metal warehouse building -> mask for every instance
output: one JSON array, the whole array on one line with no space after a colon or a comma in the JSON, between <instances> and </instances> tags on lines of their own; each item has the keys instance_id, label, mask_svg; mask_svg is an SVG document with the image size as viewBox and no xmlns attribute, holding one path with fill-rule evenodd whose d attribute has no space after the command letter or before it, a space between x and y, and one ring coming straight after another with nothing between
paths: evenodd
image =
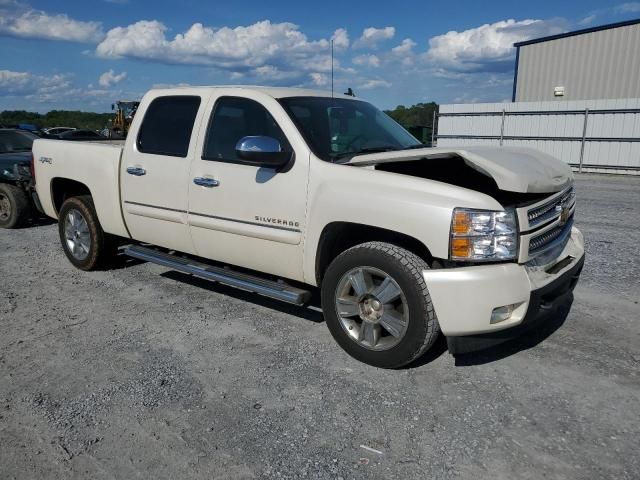
<instances>
[{"instance_id":1,"label":"metal warehouse building","mask_svg":"<svg viewBox=\"0 0 640 480\"><path fill-rule=\"evenodd\" d=\"M640 19L595 27L521 42L514 45L517 50L512 101L522 102L564 100L640 98Z\"/></svg>"},{"instance_id":2,"label":"metal warehouse building","mask_svg":"<svg viewBox=\"0 0 640 480\"><path fill-rule=\"evenodd\" d=\"M523 146L540 150L561 159L579 171L640 175L640 19L612 24L516 43L516 60L512 103L461 104L441 105L437 117L437 146L490 145Z\"/></svg>"}]
</instances>

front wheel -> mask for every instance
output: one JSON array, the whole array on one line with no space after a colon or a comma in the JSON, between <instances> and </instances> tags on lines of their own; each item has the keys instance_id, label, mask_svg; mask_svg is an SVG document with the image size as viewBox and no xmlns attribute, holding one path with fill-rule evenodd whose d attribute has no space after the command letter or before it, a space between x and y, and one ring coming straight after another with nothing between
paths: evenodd
<instances>
[{"instance_id":1,"label":"front wheel","mask_svg":"<svg viewBox=\"0 0 640 480\"><path fill-rule=\"evenodd\" d=\"M114 252L112 239L102 230L91 196L79 196L67 199L62 205L59 215L59 235L63 249L67 257L73 265L82 270L94 270L104 265L106 261Z\"/></svg>"},{"instance_id":2,"label":"front wheel","mask_svg":"<svg viewBox=\"0 0 640 480\"><path fill-rule=\"evenodd\" d=\"M322 306L327 324L334 338L348 354L365 363L382 368L399 368L415 360L433 345L439 333L439 326L422 272L429 268L425 261L413 253L391 244L379 242L369 242L346 250L333 261L327 270L322 283Z\"/></svg>"}]
</instances>

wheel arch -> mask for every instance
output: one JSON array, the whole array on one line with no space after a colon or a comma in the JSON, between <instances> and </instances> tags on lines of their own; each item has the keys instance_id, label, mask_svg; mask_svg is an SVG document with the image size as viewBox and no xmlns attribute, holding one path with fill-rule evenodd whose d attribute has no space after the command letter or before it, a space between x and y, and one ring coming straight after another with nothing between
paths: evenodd
<instances>
[{"instance_id":1,"label":"wheel arch","mask_svg":"<svg viewBox=\"0 0 640 480\"><path fill-rule=\"evenodd\" d=\"M61 177L56 177L51 180L50 187L52 203L57 216L64 201L69 198L84 195L92 196L92 193L87 185L79 181Z\"/></svg>"},{"instance_id":2,"label":"wheel arch","mask_svg":"<svg viewBox=\"0 0 640 480\"><path fill-rule=\"evenodd\" d=\"M434 259L428 247L421 241L409 235L375 226L350 222L337 221L327 224L321 232L316 250L315 269L315 278L317 285L321 285L323 276L328 266L339 254L352 247L359 244L372 241L386 242L403 248L417 255L431 265Z\"/></svg>"},{"instance_id":3,"label":"wheel arch","mask_svg":"<svg viewBox=\"0 0 640 480\"><path fill-rule=\"evenodd\" d=\"M19 181L5 177L0 177L0 185L10 185L18 187L19 185Z\"/></svg>"}]
</instances>

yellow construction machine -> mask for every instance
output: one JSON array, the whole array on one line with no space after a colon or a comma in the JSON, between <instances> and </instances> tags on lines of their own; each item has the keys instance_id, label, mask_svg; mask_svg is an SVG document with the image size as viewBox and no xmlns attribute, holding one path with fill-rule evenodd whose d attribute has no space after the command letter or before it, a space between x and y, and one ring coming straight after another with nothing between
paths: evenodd
<instances>
[{"instance_id":1,"label":"yellow construction machine","mask_svg":"<svg viewBox=\"0 0 640 480\"><path fill-rule=\"evenodd\" d=\"M137 101L132 101L120 100L113 104L111 109L115 112L109 128L109 136L112 138L126 138L127 133L140 103Z\"/></svg>"}]
</instances>

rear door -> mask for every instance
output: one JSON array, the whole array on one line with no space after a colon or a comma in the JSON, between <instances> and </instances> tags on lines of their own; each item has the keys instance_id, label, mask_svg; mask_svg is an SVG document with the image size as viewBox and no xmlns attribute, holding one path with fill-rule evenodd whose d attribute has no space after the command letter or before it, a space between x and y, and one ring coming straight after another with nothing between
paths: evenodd
<instances>
[{"instance_id":1,"label":"rear door","mask_svg":"<svg viewBox=\"0 0 640 480\"><path fill-rule=\"evenodd\" d=\"M211 99L207 113L208 121L199 141L200 147L192 163L189 190L189 219L194 245L198 255L288 278L302 279L302 259L309 163L309 151L293 124L277 101L269 96L245 89L239 97L236 90L218 89ZM294 159L286 169L278 170L264 166L247 164L237 157L235 146L245 136L268 136L278 141L284 151L294 151Z\"/></svg>"},{"instance_id":2,"label":"rear door","mask_svg":"<svg viewBox=\"0 0 640 480\"><path fill-rule=\"evenodd\" d=\"M135 118L131 133L138 133L136 138L127 140L122 162L121 173L122 209L127 226L134 239L193 254L193 246L187 221L189 173L190 163L195 153L195 145L201 117L208 100L198 90L178 94L158 94L144 100L139 111L144 113L143 119Z\"/></svg>"}]
</instances>

